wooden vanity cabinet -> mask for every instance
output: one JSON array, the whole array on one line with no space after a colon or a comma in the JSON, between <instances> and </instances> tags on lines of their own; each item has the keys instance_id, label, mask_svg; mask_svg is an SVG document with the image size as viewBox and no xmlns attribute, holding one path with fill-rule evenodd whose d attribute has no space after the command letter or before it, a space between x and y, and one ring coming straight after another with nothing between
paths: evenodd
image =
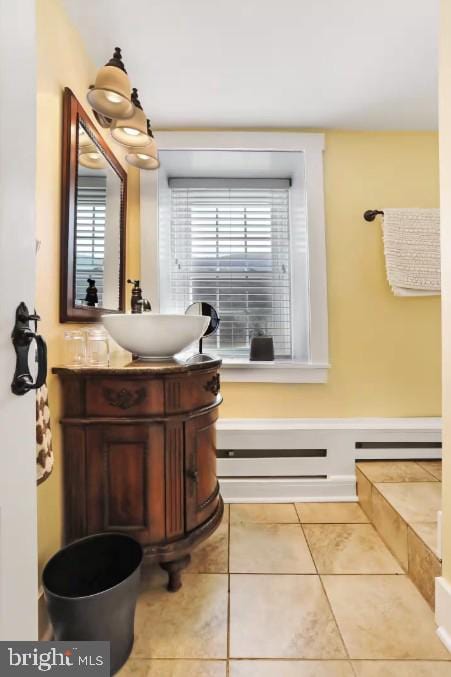
<instances>
[{"instance_id":1,"label":"wooden vanity cabinet","mask_svg":"<svg viewBox=\"0 0 451 677\"><path fill-rule=\"evenodd\" d=\"M63 437L65 524L65 542L94 533L109 531L129 533L143 545L146 558L160 563L169 573L168 590L177 590L181 584L181 571L188 564L192 548L216 530L224 511L216 474L216 439L215 426L221 397L219 391L219 359L189 364L176 362L155 364L135 362L120 368L54 368L61 380L63 389Z\"/></svg>"}]
</instances>

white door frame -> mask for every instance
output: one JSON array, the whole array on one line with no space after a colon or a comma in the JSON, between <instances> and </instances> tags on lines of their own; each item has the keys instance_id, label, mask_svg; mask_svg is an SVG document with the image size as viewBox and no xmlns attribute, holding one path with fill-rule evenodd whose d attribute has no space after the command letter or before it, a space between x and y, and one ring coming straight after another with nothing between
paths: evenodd
<instances>
[{"instance_id":1,"label":"white door frame","mask_svg":"<svg viewBox=\"0 0 451 677\"><path fill-rule=\"evenodd\" d=\"M0 422L1 436L0 511L0 640L37 640L37 532L36 509L35 412L35 400L33 391L22 397L12 395L10 387L15 365L14 350L10 339L17 305L23 300L33 311L35 296L35 216L36 72L35 0L0 0L0 309Z\"/></svg>"}]
</instances>

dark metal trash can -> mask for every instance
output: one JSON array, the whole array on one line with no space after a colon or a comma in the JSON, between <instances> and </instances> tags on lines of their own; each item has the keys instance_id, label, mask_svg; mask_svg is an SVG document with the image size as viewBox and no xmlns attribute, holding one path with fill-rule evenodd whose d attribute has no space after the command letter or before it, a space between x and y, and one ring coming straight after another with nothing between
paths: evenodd
<instances>
[{"instance_id":1,"label":"dark metal trash can","mask_svg":"<svg viewBox=\"0 0 451 677\"><path fill-rule=\"evenodd\" d=\"M56 641L110 641L111 674L116 673L128 658L133 647L135 610L138 594L143 551L141 545L126 535L114 533L104 533L86 537L72 543L55 554L47 563L43 572L43 583L50 619L52 623Z\"/></svg>"}]
</instances>

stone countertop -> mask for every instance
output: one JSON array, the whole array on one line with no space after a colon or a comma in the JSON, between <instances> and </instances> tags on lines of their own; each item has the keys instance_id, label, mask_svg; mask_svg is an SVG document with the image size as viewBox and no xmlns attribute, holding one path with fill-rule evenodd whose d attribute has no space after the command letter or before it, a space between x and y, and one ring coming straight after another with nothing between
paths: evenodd
<instances>
[{"instance_id":1,"label":"stone countertop","mask_svg":"<svg viewBox=\"0 0 451 677\"><path fill-rule=\"evenodd\" d=\"M216 367L220 367L222 360L219 358L213 358L206 355L192 355L175 358L171 360L132 360L121 358L112 360L109 366L58 366L52 368L52 373L63 375L92 376L126 376L126 374L155 376L165 374L170 374L183 373Z\"/></svg>"}]
</instances>

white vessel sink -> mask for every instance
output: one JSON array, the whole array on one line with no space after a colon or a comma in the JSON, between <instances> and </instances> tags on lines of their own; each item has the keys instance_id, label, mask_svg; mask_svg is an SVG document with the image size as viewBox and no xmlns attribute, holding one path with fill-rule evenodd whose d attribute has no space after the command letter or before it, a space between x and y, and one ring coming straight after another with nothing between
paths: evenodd
<instances>
[{"instance_id":1,"label":"white vessel sink","mask_svg":"<svg viewBox=\"0 0 451 677\"><path fill-rule=\"evenodd\" d=\"M106 329L115 341L124 349L144 359L169 359L186 348L192 343L200 339L208 326L210 317L191 315L161 314L147 312L140 314L114 314L102 315L102 320Z\"/></svg>"}]
</instances>

